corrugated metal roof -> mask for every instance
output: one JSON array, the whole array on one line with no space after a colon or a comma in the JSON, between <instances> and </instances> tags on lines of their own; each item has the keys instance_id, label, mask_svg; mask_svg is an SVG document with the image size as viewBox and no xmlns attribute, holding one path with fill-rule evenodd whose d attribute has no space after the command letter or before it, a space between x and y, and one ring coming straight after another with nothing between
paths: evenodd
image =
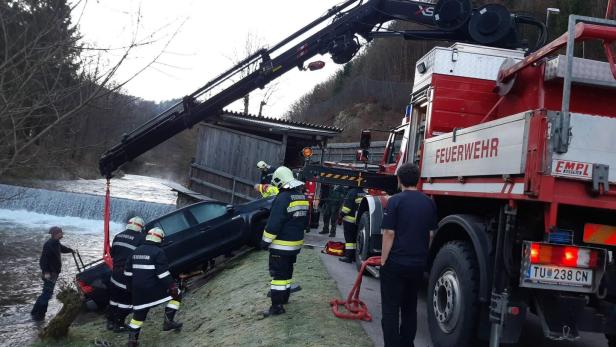
<instances>
[{"instance_id":1,"label":"corrugated metal roof","mask_svg":"<svg viewBox=\"0 0 616 347\"><path fill-rule=\"evenodd\" d=\"M222 115L223 120L238 120L257 125L275 127L305 132L328 133L334 135L341 133L343 129L338 127L315 124L284 119L274 118L241 113L237 112L233 112L225 110Z\"/></svg>"}]
</instances>

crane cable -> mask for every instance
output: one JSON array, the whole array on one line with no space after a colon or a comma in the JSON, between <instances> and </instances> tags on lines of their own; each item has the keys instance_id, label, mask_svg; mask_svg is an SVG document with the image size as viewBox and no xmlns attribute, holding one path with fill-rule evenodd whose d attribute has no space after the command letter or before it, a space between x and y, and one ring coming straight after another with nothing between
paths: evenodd
<instances>
[{"instance_id":1,"label":"crane cable","mask_svg":"<svg viewBox=\"0 0 616 347\"><path fill-rule=\"evenodd\" d=\"M103 257L103 261L112 269L112 259L110 253L110 178L106 178L106 190L104 204L104 236Z\"/></svg>"},{"instance_id":2,"label":"crane cable","mask_svg":"<svg viewBox=\"0 0 616 347\"><path fill-rule=\"evenodd\" d=\"M357 320L372 321L372 316L369 312L366 304L358 298L359 297L363 275L367 266L381 266L381 256L369 257L365 262L363 262L353 287L349 293L346 301L338 299L332 299L330 303L333 313L336 317L344 319ZM343 306L347 312L340 311L340 306Z\"/></svg>"}]
</instances>

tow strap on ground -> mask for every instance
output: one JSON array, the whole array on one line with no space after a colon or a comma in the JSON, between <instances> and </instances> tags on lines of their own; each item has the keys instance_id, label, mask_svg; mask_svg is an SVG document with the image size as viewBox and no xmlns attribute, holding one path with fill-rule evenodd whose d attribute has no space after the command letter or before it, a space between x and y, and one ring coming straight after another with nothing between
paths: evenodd
<instances>
[{"instance_id":1,"label":"tow strap on ground","mask_svg":"<svg viewBox=\"0 0 616 347\"><path fill-rule=\"evenodd\" d=\"M358 273L355 283L348 296L346 301L336 299L332 299L330 303L334 315L339 318L355 320L371 321L372 317L368 310L367 305L359 299L359 297L363 275L367 266L381 266L381 256L369 257L364 263L363 261L361 268ZM340 312L340 306L344 306L347 312Z\"/></svg>"},{"instance_id":2,"label":"tow strap on ground","mask_svg":"<svg viewBox=\"0 0 616 347\"><path fill-rule=\"evenodd\" d=\"M110 255L110 178L107 178L106 183L106 190L104 206L104 240L103 259L106 264L111 268L113 267L112 259Z\"/></svg>"}]
</instances>

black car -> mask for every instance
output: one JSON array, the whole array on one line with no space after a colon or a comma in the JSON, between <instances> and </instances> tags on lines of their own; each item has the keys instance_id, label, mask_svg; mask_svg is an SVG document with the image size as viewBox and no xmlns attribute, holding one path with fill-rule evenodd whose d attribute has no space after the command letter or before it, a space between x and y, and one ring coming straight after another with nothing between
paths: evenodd
<instances>
[{"instance_id":1,"label":"black car","mask_svg":"<svg viewBox=\"0 0 616 347\"><path fill-rule=\"evenodd\" d=\"M274 197L237 205L229 205L214 200L202 202L187 206L158 218L147 223L143 231L156 227L162 228L165 234L162 246L170 263L170 269L175 278L182 273L191 271L207 264L212 259L229 253L246 245L258 247ZM88 301L94 302L98 308L106 306L108 301L108 288L111 271L104 262L98 261L76 275L76 282Z\"/></svg>"}]
</instances>

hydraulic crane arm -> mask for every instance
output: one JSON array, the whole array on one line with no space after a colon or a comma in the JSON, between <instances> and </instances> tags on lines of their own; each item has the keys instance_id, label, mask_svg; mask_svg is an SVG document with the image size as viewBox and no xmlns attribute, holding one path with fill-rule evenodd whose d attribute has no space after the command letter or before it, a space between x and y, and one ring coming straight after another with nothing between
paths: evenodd
<instances>
[{"instance_id":1,"label":"hydraulic crane arm","mask_svg":"<svg viewBox=\"0 0 616 347\"><path fill-rule=\"evenodd\" d=\"M316 55L329 53L335 63L342 64L350 61L360 48L358 35L369 41L374 37L386 35L390 32L372 31L393 20L402 20L430 26L431 30L409 31L395 34L409 39L428 40L457 40L504 47L521 47L516 24L508 18L515 18L501 5L487 5L473 10L470 0L440 0L436 5L426 2L398 0L348 0L331 9L324 15L288 37L270 49L262 49L248 57L203 86L169 109L122 137L121 142L105 152L99 162L99 170L103 176L110 177L117 168L200 121L214 121L222 112L223 108L258 88L263 88L267 84L295 67L302 69L305 62ZM259 68L226 87L222 85L246 72L256 64ZM299 40L311 30L328 20L332 22L306 38ZM282 49L296 40L300 42L287 49Z\"/></svg>"}]
</instances>

